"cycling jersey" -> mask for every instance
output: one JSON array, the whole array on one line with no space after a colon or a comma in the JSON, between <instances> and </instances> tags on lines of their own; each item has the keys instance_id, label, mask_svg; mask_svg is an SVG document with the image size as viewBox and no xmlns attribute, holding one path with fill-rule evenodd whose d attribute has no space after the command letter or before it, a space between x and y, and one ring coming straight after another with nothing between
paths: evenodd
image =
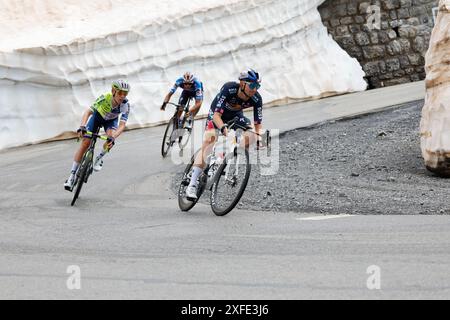
<instances>
[{"instance_id":1,"label":"cycling jersey","mask_svg":"<svg viewBox=\"0 0 450 320\"><path fill-rule=\"evenodd\" d=\"M171 95L175 93L178 87L182 88L185 91L187 91L191 93L195 93L195 99L198 100L203 100L203 86L202 82L201 82L195 78L194 79L194 85L189 88L185 86L184 77L179 77L181 78L177 79L174 85L170 91Z\"/></svg>"},{"instance_id":2,"label":"cycling jersey","mask_svg":"<svg viewBox=\"0 0 450 320\"><path fill-rule=\"evenodd\" d=\"M112 108L112 93L108 93L104 95L102 95L98 98L91 107L91 109L93 112L97 111L105 121L111 120L118 119L119 115L121 115L120 121L127 122L130 110L130 106L128 100L124 99L122 103L116 108Z\"/></svg>"},{"instance_id":3,"label":"cycling jersey","mask_svg":"<svg viewBox=\"0 0 450 320\"><path fill-rule=\"evenodd\" d=\"M210 111L207 120L207 127L211 127L211 122L208 126L208 122L213 120L213 116L216 111L222 114L222 120L226 122L233 119L236 116L243 117L243 110L249 108L253 107L253 116L255 124L262 124L262 107L263 105L261 96L258 92L248 100L244 101L238 97L238 92L240 84L235 82L227 82L221 89L219 93L215 98L211 105Z\"/></svg>"}]
</instances>

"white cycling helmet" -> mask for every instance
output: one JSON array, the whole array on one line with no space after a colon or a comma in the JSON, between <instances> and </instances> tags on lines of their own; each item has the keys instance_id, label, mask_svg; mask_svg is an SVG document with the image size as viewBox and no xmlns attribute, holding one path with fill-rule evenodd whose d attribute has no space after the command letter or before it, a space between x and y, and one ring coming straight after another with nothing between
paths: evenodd
<instances>
[{"instance_id":1,"label":"white cycling helmet","mask_svg":"<svg viewBox=\"0 0 450 320\"><path fill-rule=\"evenodd\" d=\"M113 80L112 87L114 89L126 92L129 92L130 90L130 85L125 80L119 79L114 81Z\"/></svg>"},{"instance_id":2,"label":"white cycling helmet","mask_svg":"<svg viewBox=\"0 0 450 320\"><path fill-rule=\"evenodd\" d=\"M194 81L194 75L190 72L186 72L183 76L184 82L187 83L193 83Z\"/></svg>"}]
</instances>

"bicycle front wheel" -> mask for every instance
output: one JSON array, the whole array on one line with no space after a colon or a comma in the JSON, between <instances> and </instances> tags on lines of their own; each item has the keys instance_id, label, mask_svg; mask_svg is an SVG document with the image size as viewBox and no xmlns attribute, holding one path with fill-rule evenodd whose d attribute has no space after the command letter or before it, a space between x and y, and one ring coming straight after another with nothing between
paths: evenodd
<instances>
[{"instance_id":1,"label":"bicycle front wheel","mask_svg":"<svg viewBox=\"0 0 450 320\"><path fill-rule=\"evenodd\" d=\"M191 134L194 127L194 120L192 120L192 121L190 129L187 129L186 127L187 121L184 121L183 124L183 128L179 130L181 130L181 134L180 134L178 142L180 149L184 149L187 145L190 139Z\"/></svg>"},{"instance_id":2,"label":"bicycle front wheel","mask_svg":"<svg viewBox=\"0 0 450 320\"><path fill-rule=\"evenodd\" d=\"M195 153L191 159L190 163L186 167L179 187L178 194L178 198L179 208L183 211L189 211L195 206L204 190L205 185L206 184L200 181L198 190L197 194L198 198L194 201L191 201L186 198L186 190L191 180L194 162L196 157L198 153L201 149Z\"/></svg>"},{"instance_id":3,"label":"bicycle front wheel","mask_svg":"<svg viewBox=\"0 0 450 320\"><path fill-rule=\"evenodd\" d=\"M229 154L216 172L211 192L211 207L214 213L219 216L225 215L233 210L243 195L249 179L251 168L248 149L236 148L235 152Z\"/></svg>"},{"instance_id":4,"label":"bicycle front wheel","mask_svg":"<svg viewBox=\"0 0 450 320\"><path fill-rule=\"evenodd\" d=\"M73 199L71 203L71 206L73 206L78 198L83 185L83 184L87 182L89 174L90 174L89 170L93 160L93 152L91 151L87 151L83 158L78 171L77 170L77 175L76 180L77 178L76 190Z\"/></svg>"},{"instance_id":5,"label":"bicycle front wheel","mask_svg":"<svg viewBox=\"0 0 450 320\"><path fill-rule=\"evenodd\" d=\"M173 138L173 134L176 128L175 126L175 122L177 121L175 117L172 117L169 121L166 128L163 139L162 143L161 150L162 157L166 157L170 149L175 141Z\"/></svg>"}]
</instances>

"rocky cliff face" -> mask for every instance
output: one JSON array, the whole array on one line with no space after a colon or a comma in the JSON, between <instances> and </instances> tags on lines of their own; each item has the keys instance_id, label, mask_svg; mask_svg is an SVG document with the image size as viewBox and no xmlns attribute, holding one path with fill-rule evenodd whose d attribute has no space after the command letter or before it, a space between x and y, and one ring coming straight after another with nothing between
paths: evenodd
<instances>
[{"instance_id":1,"label":"rocky cliff face","mask_svg":"<svg viewBox=\"0 0 450 320\"><path fill-rule=\"evenodd\" d=\"M438 0L327 0L319 8L322 19L330 34L349 55L358 59L366 74L365 78L370 88L376 88L423 80L425 76L424 65L424 57L428 47L432 29L434 25L433 9L438 6Z\"/></svg>"},{"instance_id":2,"label":"rocky cliff face","mask_svg":"<svg viewBox=\"0 0 450 320\"><path fill-rule=\"evenodd\" d=\"M421 128L421 147L426 167L430 170L442 176L450 177L450 0L441 0L439 6L439 12L437 18L436 25L432 33L430 47L426 54L426 95L425 104L422 111Z\"/></svg>"}]
</instances>

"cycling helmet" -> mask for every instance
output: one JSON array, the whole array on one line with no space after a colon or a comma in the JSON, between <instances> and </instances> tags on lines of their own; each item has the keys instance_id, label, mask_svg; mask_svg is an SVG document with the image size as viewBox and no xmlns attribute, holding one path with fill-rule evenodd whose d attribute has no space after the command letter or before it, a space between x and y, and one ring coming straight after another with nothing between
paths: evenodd
<instances>
[{"instance_id":1,"label":"cycling helmet","mask_svg":"<svg viewBox=\"0 0 450 320\"><path fill-rule=\"evenodd\" d=\"M113 81L112 85L112 89L113 88L117 90L128 92L130 91L130 86L127 81L120 79Z\"/></svg>"},{"instance_id":2,"label":"cycling helmet","mask_svg":"<svg viewBox=\"0 0 450 320\"><path fill-rule=\"evenodd\" d=\"M247 71L241 72L240 77L239 75L239 80L248 82L252 82L259 83L261 80L259 74L259 73L252 69L248 69Z\"/></svg>"},{"instance_id":3,"label":"cycling helmet","mask_svg":"<svg viewBox=\"0 0 450 320\"><path fill-rule=\"evenodd\" d=\"M187 83L193 83L194 81L194 75L190 72L186 72L183 76L184 82Z\"/></svg>"}]
</instances>

